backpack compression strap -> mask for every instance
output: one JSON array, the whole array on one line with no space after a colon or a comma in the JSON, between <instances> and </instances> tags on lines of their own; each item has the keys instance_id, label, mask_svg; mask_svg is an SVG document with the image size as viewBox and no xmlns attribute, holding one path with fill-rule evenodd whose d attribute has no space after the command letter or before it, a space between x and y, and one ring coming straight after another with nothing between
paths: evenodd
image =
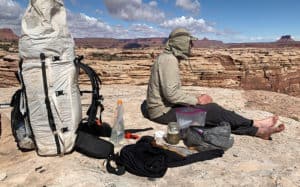
<instances>
[{"instance_id":1,"label":"backpack compression strap","mask_svg":"<svg viewBox=\"0 0 300 187\"><path fill-rule=\"evenodd\" d=\"M100 112L99 117L100 124L102 123L101 114L103 112L104 108L102 104L103 98L103 96L99 94L100 84L101 86L101 81L97 74L91 67L87 65L82 63L81 61L83 58L83 56L77 56L74 61L78 66L80 68L87 74L91 82L92 90L93 91L80 91L81 94L86 93L92 93L91 105L89 107L87 111L88 119L88 125L90 126L96 122L97 122L97 118L96 116L98 112L98 108Z\"/></svg>"},{"instance_id":2,"label":"backpack compression strap","mask_svg":"<svg viewBox=\"0 0 300 187\"><path fill-rule=\"evenodd\" d=\"M57 150L57 154L61 154L61 148L60 146L58 134L54 120L53 114L51 110L51 107L48 94L47 76L46 73L45 58L45 54L43 53L41 53L40 56L42 67L43 84L45 95L45 103L46 105L48 118L49 124L50 127L54 136Z\"/></svg>"}]
</instances>

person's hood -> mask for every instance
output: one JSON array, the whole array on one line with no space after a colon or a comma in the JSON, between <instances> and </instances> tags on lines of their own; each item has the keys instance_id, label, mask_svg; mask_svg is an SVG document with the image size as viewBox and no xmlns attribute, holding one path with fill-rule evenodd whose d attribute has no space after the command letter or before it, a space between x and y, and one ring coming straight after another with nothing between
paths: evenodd
<instances>
[{"instance_id":1,"label":"person's hood","mask_svg":"<svg viewBox=\"0 0 300 187\"><path fill-rule=\"evenodd\" d=\"M182 28L176 28L178 29L174 29L170 34L167 42L166 43L165 52L170 53L172 53L177 57L184 59L188 59L188 58L191 54L190 44L191 40L195 40L198 38L193 37L186 29Z\"/></svg>"}]
</instances>

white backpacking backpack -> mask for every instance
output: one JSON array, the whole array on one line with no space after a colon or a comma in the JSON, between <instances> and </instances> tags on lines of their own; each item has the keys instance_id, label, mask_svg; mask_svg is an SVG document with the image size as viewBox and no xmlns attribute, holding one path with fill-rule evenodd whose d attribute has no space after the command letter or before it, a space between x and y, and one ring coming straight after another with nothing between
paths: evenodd
<instances>
[{"instance_id":1,"label":"white backpacking backpack","mask_svg":"<svg viewBox=\"0 0 300 187\"><path fill-rule=\"evenodd\" d=\"M22 34L19 41L19 52L21 60L19 71L19 75L21 82L23 92L22 96L26 103L23 110L23 115L27 115L36 149L38 154L43 156L52 155L62 155L73 150L76 137L76 131L81 120L81 107L80 94L77 82L79 71L74 62L75 57L74 50L74 42L67 28L66 13L62 0L31 0L22 20Z\"/></svg>"}]
</instances>

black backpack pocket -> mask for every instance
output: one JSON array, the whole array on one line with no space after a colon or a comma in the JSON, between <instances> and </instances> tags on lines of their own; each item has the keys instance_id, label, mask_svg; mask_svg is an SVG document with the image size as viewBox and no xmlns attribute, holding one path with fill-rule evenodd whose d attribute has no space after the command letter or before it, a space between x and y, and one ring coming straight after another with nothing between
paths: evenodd
<instances>
[{"instance_id":1,"label":"black backpack pocket","mask_svg":"<svg viewBox=\"0 0 300 187\"><path fill-rule=\"evenodd\" d=\"M26 110L26 105L24 95L23 96L24 93L22 89L20 89L16 91L12 97L11 103L10 104L13 108L11 112L11 125L12 133L19 149L22 151L28 151L33 150L35 149L35 145L32 136L32 132L30 128L29 122Z\"/></svg>"}]
</instances>

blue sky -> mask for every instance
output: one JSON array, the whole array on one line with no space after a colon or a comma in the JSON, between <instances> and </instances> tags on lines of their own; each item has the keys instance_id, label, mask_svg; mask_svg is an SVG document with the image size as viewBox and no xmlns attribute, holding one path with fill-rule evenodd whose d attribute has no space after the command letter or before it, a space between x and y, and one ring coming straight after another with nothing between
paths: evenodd
<instances>
[{"instance_id":1,"label":"blue sky","mask_svg":"<svg viewBox=\"0 0 300 187\"><path fill-rule=\"evenodd\" d=\"M164 37L166 37L173 28L182 26L187 28L196 36L200 39L206 37L210 39L221 40L225 42L258 42L275 41L283 35L291 35L296 40L300 40L300 26L299 22L300 16L300 0L63 0L67 11L69 28L74 37L100 37L123 38ZM21 34L21 20L29 1L27 0L0 0L0 28L7 27L12 28L17 34Z\"/></svg>"}]
</instances>

